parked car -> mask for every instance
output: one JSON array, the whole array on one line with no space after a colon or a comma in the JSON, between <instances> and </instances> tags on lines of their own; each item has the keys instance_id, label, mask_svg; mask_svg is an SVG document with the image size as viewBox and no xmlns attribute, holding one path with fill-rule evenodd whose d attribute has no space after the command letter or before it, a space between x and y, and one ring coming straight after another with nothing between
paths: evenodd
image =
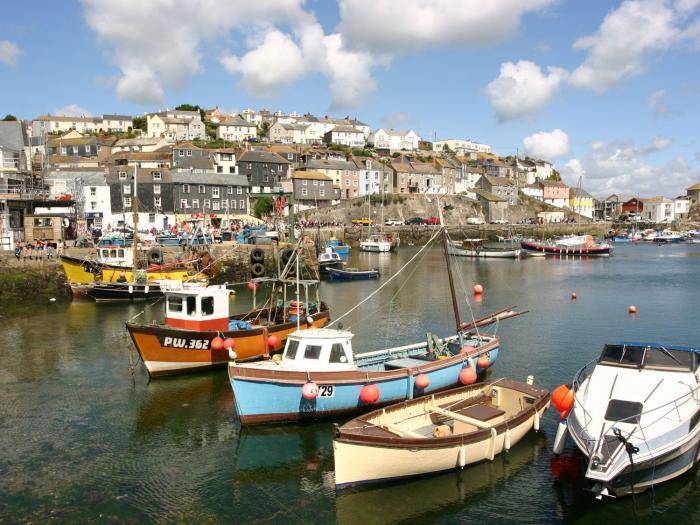
<instances>
[{"instance_id":1,"label":"parked car","mask_svg":"<svg viewBox=\"0 0 700 525\"><path fill-rule=\"evenodd\" d=\"M496 219L489 222L492 224L508 224L508 221L505 219Z\"/></svg>"},{"instance_id":2,"label":"parked car","mask_svg":"<svg viewBox=\"0 0 700 525\"><path fill-rule=\"evenodd\" d=\"M484 220L478 217L469 217L466 222L471 225L482 225L484 224Z\"/></svg>"},{"instance_id":3,"label":"parked car","mask_svg":"<svg viewBox=\"0 0 700 525\"><path fill-rule=\"evenodd\" d=\"M368 226L372 224L372 223L371 219L364 217L362 218L354 219L350 222L354 225L359 226Z\"/></svg>"},{"instance_id":4,"label":"parked car","mask_svg":"<svg viewBox=\"0 0 700 525\"><path fill-rule=\"evenodd\" d=\"M431 217L429 218L424 220L424 224L429 225L440 225L440 219L437 217Z\"/></svg>"},{"instance_id":5,"label":"parked car","mask_svg":"<svg viewBox=\"0 0 700 525\"><path fill-rule=\"evenodd\" d=\"M407 219L405 222L406 225L421 225L425 223L424 219L423 219L419 217L414 217Z\"/></svg>"},{"instance_id":6,"label":"parked car","mask_svg":"<svg viewBox=\"0 0 700 525\"><path fill-rule=\"evenodd\" d=\"M386 219L384 222L385 226L400 226L404 224L404 221L403 221L399 219Z\"/></svg>"}]
</instances>

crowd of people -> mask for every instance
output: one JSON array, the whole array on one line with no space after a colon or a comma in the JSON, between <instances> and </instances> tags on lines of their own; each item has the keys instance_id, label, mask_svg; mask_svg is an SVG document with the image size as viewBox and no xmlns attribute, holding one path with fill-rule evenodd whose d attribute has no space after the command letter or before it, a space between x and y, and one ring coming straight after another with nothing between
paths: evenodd
<instances>
[{"instance_id":1,"label":"crowd of people","mask_svg":"<svg viewBox=\"0 0 700 525\"><path fill-rule=\"evenodd\" d=\"M55 243L47 240L37 240L33 242L27 241L16 241L14 251L16 260L23 262L27 260L50 260L59 257L64 254L65 248L65 241L61 239Z\"/></svg>"}]
</instances>

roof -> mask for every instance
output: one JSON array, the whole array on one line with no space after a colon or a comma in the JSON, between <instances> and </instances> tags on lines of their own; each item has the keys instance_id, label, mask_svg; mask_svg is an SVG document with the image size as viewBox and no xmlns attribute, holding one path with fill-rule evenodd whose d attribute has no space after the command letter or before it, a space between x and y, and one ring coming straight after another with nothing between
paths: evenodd
<instances>
[{"instance_id":1,"label":"roof","mask_svg":"<svg viewBox=\"0 0 700 525\"><path fill-rule=\"evenodd\" d=\"M410 163L406 163L401 162L397 163L393 163L389 166L398 173L414 173L415 169L413 167Z\"/></svg>"},{"instance_id":2,"label":"roof","mask_svg":"<svg viewBox=\"0 0 700 525\"><path fill-rule=\"evenodd\" d=\"M700 190L700 182L694 184L687 188L687 190L693 191L696 190Z\"/></svg>"},{"instance_id":3,"label":"roof","mask_svg":"<svg viewBox=\"0 0 700 525\"><path fill-rule=\"evenodd\" d=\"M64 168L59 171L48 169L44 179L49 182L51 181L81 179L82 186L101 185L106 185L106 170L94 168L66 169Z\"/></svg>"},{"instance_id":4,"label":"roof","mask_svg":"<svg viewBox=\"0 0 700 525\"><path fill-rule=\"evenodd\" d=\"M47 164L51 165L58 164L97 164L98 160L97 157L67 156L69 155L49 155L47 159Z\"/></svg>"},{"instance_id":5,"label":"roof","mask_svg":"<svg viewBox=\"0 0 700 525\"><path fill-rule=\"evenodd\" d=\"M36 121L48 121L71 122L83 122L102 123L102 117L82 116L67 116L53 115L47 114L49 115L42 115L34 119Z\"/></svg>"},{"instance_id":6,"label":"roof","mask_svg":"<svg viewBox=\"0 0 700 525\"><path fill-rule=\"evenodd\" d=\"M347 170L356 171L357 167L355 163L344 160L334 159L309 159L305 165L306 168L313 169Z\"/></svg>"},{"instance_id":7,"label":"roof","mask_svg":"<svg viewBox=\"0 0 700 525\"><path fill-rule=\"evenodd\" d=\"M485 175L484 178L487 182L493 186L513 186L514 184L512 180L504 177L501 177Z\"/></svg>"},{"instance_id":8,"label":"roof","mask_svg":"<svg viewBox=\"0 0 700 525\"><path fill-rule=\"evenodd\" d=\"M290 178L295 179L304 179L317 180L332 181L333 179L324 174L320 172L311 170L309 171L303 170L305 171L295 171Z\"/></svg>"},{"instance_id":9,"label":"roof","mask_svg":"<svg viewBox=\"0 0 700 525\"><path fill-rule=\"evenodd\" d=\"M277 154L269 151L250 150L244 152L239 158L239 162L265 162L283 164L290 164L289 161Z\"/></svg>"},{"instance_id":10,"label":"roof","mask_svg":"<svg viewBox=\"0 0 700 525\"><path fill-rule=\"evenodd\" d=\"M441 172L438 169L433 163L427 162L410 162L415 171L419 173L424 173L437 174Z\"/></svg>"},{"instance_id":11,"label":"roof","mask_svg":"<svg viewBox=\"0 0 700 525\"><path fill-rule=\"evenodd\" d=\"M642 202L646 204L647 203L662 203L666 202L668 203L672 202L671 199L661 196L654 196L656 197L644 198L638 199Z\"/></svg>"},{"instance_id":12,"label":"roof","mask_svg":"<svg viewBox=\"0 0 700 525\"><path fill-rule=\"evenodd\" d=\"M175 164L180 168L208 169L212 169L214 162L210 155L201 156L197 156L181 157L175 157Z\"/></svg>"},{"instance_id":13,"label":"roof","mask_svg":"<svg viewBox=\"0 0 700 525\"><path fill-rule=\"evenodd\" d=\"M52 138L48 140L47 147L58 147L63 146L95 144L97 143L97 138L94 136L83 136L85 137L61 139L63 138Z\"/></svg>"},{"instance_id":14,"label":"roof","mask_svg":"<svg viewBox=\"0 0 700 525\"><path fill-rule=\"evenodd\" d=\"M234 117L227 117L224 121L220 122L220 126L233 126L258 127L254 124L249 122L241 117L236 116Z\"/></svg>"},{"instance_id":15,"label":"roof","mask_svg":"<svg viewBox=\"0 0 700 525\"><path fill-rule=\"evenodd\" d=\"M134 117L126 115L110 114L105 114L101 116L103 120L119 120L132 121Z\"/></svg>"},{"instance_id":16,"label":"roof","mask_svg":"<svg viewBox=\"0 0 700 525\"><path fill-rule=\"evenodd\" d=\"M329 133L338 132L344 132L357 133L362 134L363 132L352 126L348 125L337 125L329 131Z\"/></svg>"},{"instance_id":17,"label":"roof","mask_svg":"<svg viewBox=\"0 0 700 525\"><path fill-rule=\"evenodd\" d=\"M139 138L123 139L119 139L115 144L116 147L137 146L150 145L154 145L159 143L165 139L158 137L137 137Z\"/></svg>"},{"instance_id":18,"label":"roof","mask_svg":"<svg viewBox=\"0 0 700 525\"><path fill-rule=\"evenodd\" d=\"M567 188L568 186L562 182L550 179L545 179L540 181L540 182L543 186L556 187L560 187Z\"/></svg>"},{"instance_id":19,"label":"roof","mask_svg":"<svg viewBox=\"0 0 700 525\"><path fill-rule=\"evenodd\" d=\"M279 154L281 153L288 154L297 154L298 152L296 149L288 145L280 144L274 144L269 146L269 151Z\"/></svg>"},{"instance_id":20,"label":"roof","mask_svg":"<svg viewBox=\"0 0 700 525\"><path fill-rule=\"evenodd\" d=\"M0 121L0 146L9 150L16 151L20 151L25 145L25 136L21 122L17 121Z\"/></svg>"},{"instance_id":21,"label":"roof","mask_svg":"<svg viewBox=\"0 0 700 525\"><path fill-rule=\"evenodd\" d=\"M478 195L477 196L487 201L494 202L508 202L507 200L502 198L487 191L479 189L471 190Z\"/></svg>"},{"instance_id":22,"label":"roof","mask_svg":"<svg viewBox=\"0 0 700 525\"><path fill-rule=\"evenodd\" d=\"M120 159L131 160L171 160L172 156L171 151L155 151L151 152L131 151L121 151L113 154L103 162L107 163L113 162Z\"/></svg>"},{"instance_id":23,"label":"roof","mask_svg":"<svg viewBox=\"0 0 700 525\"><path fill-rule=\"evenodd\" d=\"M585 190L581 188L576 187L572 187L570 190L570 196L574 197L585 198L593 198L593 196Z\"/></svg>"}]
</instances>

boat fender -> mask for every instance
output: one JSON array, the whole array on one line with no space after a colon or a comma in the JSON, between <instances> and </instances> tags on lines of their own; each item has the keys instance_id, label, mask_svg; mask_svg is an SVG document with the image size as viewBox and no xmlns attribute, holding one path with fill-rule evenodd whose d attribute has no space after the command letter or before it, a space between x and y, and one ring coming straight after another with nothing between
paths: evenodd
<instances>
[{"instance_id":1,"label":"boat fender","mask_svg":"<svg viewBox=\"0 0 700 525\"><path fill-rule=\"evenodd\" d=\"M505 432L504 441L504 450L509 451L511 447L511 433L509 428L507 428Z\"/></svg>"},{"instance_id":2,"label":"boat fender","mask_svg":"<svg viewBox=\"0 0 700 525\"><path fill-rule=\"evenodd\" d=\"M256 248L250 251L250 261L253 263L262 263L264 260L264 253L262 249L260 248Z\"/></svg>"},{"instance_id":3,"label":"boat fender","mask_svg":"<svg viewBox=\"0 0 700 525\"><path fill-rule=\"evenodd\" d=\"M568 435L568 425L567 420L561 420L557 428L553 446L553 453L556 455L560 455L563 453L566 443Z\"/></svg>"},{"instance_id":4,"label":"boat fender","mask_svg":"<svg viewBox=\"0 0 700 525\"><path fill-rule=\"evenodd\" d=\"M288 248L282 252L281 257L282 262L286 265L293 256L294 254L294 249Z\"/></svg>"},{"instance_id":5,"label":"boat fender","mask_svg":"<svg viewBox=\"0 0 700 525\"><path fill-rule=\"evenodd\" d=\"M251 264L250 270L253 277L261 277L265 275L265 268L263 264L259 262L254 262L256 263Z\"/></svg>"},{"instance_id":6,"label":"boat fender","mask_svg":"<svg viewBox=\"0 0 700 525\"><path fill-rule=\"evenodd\" d=\"M534 419L534 423L533 427L536 432L539 432L540 428L540 415L536 408L535 407Z\"/></svg>"},{"instance_id":7,"label":"boat fender","mask_svg":"<svg viewBox=\"0 0 700 525\"><path fill-rule=\"evenodd\" d=\"M129 294L133 294L133 287L131 284L128 288L128 290Z\"/></svg>"},{"instance_id":8,"label":"boat fender","mask_svg":"<svg viewBox=\"0 0 700 525\"><path fill-rule=\"evenodd\" d=\"M458 459L458 461L460 468L464 468L466 464L466 446L462 445L459 450Z\"/></svg>"},{"instance_id":9,"label":"boat fender","mask_svg":"<svg viewBox=\"0 0 700 525\"><path fill-rule=\"evenodd\" d=\"M309 381L302 386L302 397L307 400L313 400L317 398L319 394L319 389L317 384L313 382Z\"/></svg>"},{"instance_id":10,"label":"boat fender","mask_svg":"<svg viewBox=\"0 0 700 525\"><path fill-rule=\"evenodd\" d=\"M153 247L148 252L148 260L150 264L162 265L163 261L163 257L162 253L160 249Z\"/></svg>"},{"instance_id":11,"label":"boat fender","mask_svg":"<svg viewBox=\"0 0 700 525\"><path fill-rule=\"evenodd\" d=\"M489 461L493 461L495 454L496 442L497 436L497 432L495 428L493 427L492 426L490 430L491 434L489 452Z\"/></svg>"}]
</instances>

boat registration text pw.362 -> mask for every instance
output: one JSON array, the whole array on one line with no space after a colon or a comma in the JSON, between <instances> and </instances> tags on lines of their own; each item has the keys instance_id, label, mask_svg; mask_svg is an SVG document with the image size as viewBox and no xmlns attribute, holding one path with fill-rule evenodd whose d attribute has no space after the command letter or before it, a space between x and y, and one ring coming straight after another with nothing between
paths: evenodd
<instances>
[{"instance_id":1,"label":"boat registration text pw.362","mask_svg":"<svg viewBox=\"0 0 700 525\"><path fill-rule=\"evenodd\" d=\"M197 349L201 349L205 350L209 348L210 341L208 339L184 338L162 337L161 340L161 344L163 347L184 348Z\"/></svg>"}]
</instances>

